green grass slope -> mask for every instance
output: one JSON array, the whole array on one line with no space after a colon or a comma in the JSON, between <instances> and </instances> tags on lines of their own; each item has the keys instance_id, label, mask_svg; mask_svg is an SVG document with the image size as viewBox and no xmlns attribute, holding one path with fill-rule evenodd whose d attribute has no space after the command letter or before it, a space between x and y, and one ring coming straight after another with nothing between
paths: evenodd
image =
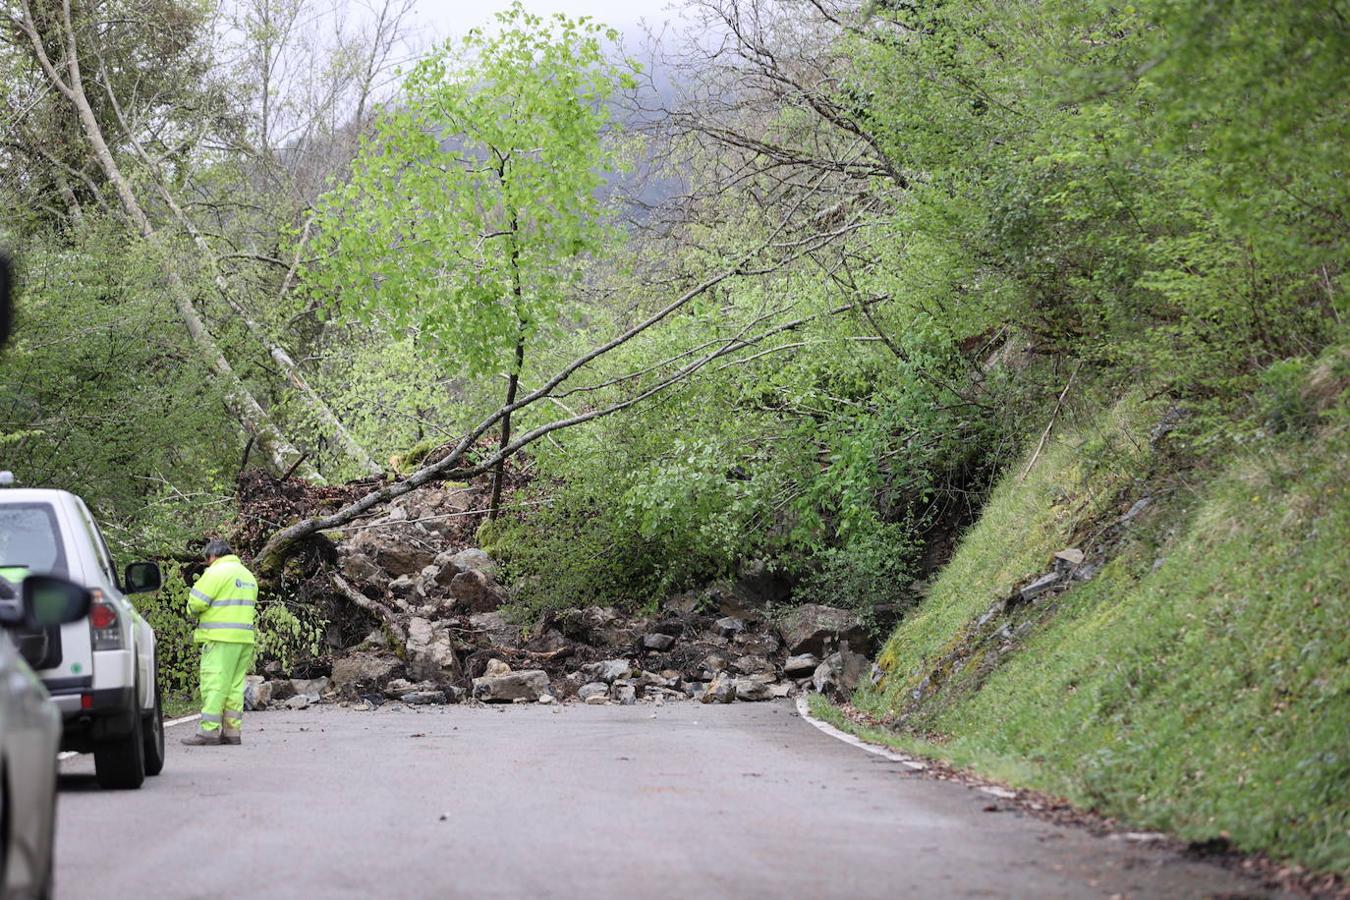
<instances>
[{"instance_id":1,"label":"green grass slope","mask_svg":"<svg viewBox=\"0 0 1350 900\"><path fill-rule=\"evenodd\" d=\"M1205 476L1171 472L1142 432L1158 410L1127 402L1046 448L1025 480L1020 466L1009 473L920 608L896 629L880 657L886 676L880 687L860 694L857 704L927 742L926 750L1010 782L1048 791L1109 815L1197 840L1227 835L1239 849L1264 851L1323 870L1350 871L1350 495L1350 447L1341 400L1334 415L1297 434L1264 439L1260 448ZM998 602L1050 566L1055 550L1080 546L1102 567L1093 578L1061 593L1007 610ZM1147 511L1122 528L1119 515L1146 492L1154 498Z\"/></svg>"}]
</instances>

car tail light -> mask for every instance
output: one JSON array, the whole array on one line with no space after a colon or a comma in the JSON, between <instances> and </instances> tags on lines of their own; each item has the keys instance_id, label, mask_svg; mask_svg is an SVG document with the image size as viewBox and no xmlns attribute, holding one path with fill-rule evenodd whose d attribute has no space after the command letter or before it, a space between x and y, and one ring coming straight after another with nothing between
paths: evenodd
<instances>
[{"instance_id":1,"label":"car tail light","mask_svg":"<svg viewBox=\"0 0 1350 900\"><path fill-rule=\"evenodd\" d=\"M95 588L92 592L93 601L91 605L89 617L93 650L97 651L122 649L123 645L123 633L116 608L105 599L101 591Z\"/></svg>"}]
</instances>

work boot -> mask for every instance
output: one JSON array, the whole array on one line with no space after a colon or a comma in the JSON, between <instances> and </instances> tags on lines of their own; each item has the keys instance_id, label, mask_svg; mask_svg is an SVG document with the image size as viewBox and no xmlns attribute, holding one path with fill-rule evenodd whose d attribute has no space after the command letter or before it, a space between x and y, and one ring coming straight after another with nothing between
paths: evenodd
<instances>
[{"instance_id":1,"label":"work boot","mask_svg":"<svg viewBox=\"0 0 1350 900\"><path fill-rule=\"evenodd\" d=\"M226 733L222 734L221 741L222 745L231 745L236 746L241 745L242 741L241 734L237 733Z\"/></svg>"},{"instance_id":2,"label":"work boot","mask_svg":"<svg viewBox=\"0 0 1350 900\"><path fill-rule=\"evenodd\" d=\"M220 735L211 736L198 732L189 737L181 739L181 744L188 746L219 746L222 742Z\"/></svg>"}]
</instances>

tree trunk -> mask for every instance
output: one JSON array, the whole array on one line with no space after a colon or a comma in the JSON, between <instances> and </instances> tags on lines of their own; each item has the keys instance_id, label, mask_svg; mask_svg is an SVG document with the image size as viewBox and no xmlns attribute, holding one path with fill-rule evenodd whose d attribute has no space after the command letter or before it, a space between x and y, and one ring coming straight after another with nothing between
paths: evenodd
<instances>
[{"instance_id":1,"label":"tree trunk","mask_svg":"<svg viewBox=\"0 0 1350 900\"><path fill-rule=\"evenodd\" d=\"M95 158L114 187L126 214L142 238L156 245L161 244L154 228L108 146L84 91L75 33L70 12L70 0L62 0L62 44L66 54L67 82L55 68L46 53L28 3L23 0L23 21L18 23L33 46L36 59L55 89L68 99L75 110ZM202 355L225 384L227 401L247 432L256 437L277 471L284 471L301 461L297 471L308 480L323 481L317 471L303 461L302 454L277 430L261 406L236 374L193 305L189 289L173 267L166 267L165 278L177 309L191 337Z\"/></svg>"},{"instance_id":2,"label":"tree trunk","mask_svg":"<svg viewBox=\"0 0 1350 900\"><path fill-rule=\"evenodd\" d=\"M524 338L522 333L517 340L515 348L515 365L509 376L504 408L509 410L515 402L524 358ZM494 521L498 518L504 478L504 470L506 458L502 457L497 462L493 470L493 482L488 517L489 521ZM512 424L511 413L508 411L502 418L499 448L505 448L510 444Z\"/></svg>"}]
</instances>

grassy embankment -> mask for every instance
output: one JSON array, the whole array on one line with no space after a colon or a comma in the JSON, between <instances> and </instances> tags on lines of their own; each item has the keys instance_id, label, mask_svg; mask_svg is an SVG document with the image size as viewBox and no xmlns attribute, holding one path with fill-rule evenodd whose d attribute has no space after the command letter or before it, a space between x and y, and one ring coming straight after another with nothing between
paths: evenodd
<instances>
[{"instance_id":1,"label":"grassy embankment","mask_svg":"<svg viewBox=\"0 0 1350 900\"><path fill-rule=\"evenodd\" d=\"M1008 783L1042 790L1133 824L1200 840L1226 835L1241 850L1263 851L1322 870L1350 871L1350 451L1343 392L1306 427L1262 439L1258 449L1184 471L1149 439L1160 408L1126 400L1107 413L1068 423L1023 479L1025 463L1009 471L920 608L896 629L879 658L887 675L879 688L860 691L857 706L896 724L881 737L915 752L941 757ZM1054 551L1078 546L1103 567L1089 581L1007 612L1000 604L1028 580L1050 569ZM1147 509L1122 528L1119 516L1145 493L1153 497Z\"/></svg>"}]
</instances>

